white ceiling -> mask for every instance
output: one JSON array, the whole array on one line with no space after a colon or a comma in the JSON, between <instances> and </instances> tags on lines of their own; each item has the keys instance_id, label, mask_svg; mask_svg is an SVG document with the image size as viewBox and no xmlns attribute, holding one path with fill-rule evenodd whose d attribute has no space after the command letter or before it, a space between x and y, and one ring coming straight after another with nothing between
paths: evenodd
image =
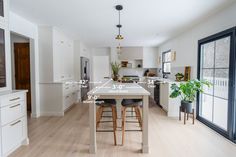
<instances>
[{"instance_id":1,"label":"white ceiling","mask_svg":"<svg viewBox=\"0 0 236 157\"><path fill-rule=\"evenodd\" d=\"M122 46L155 46L171 38L198 23L205 18L215 13L229 5L236 0L10 0L10 9L14 12L30 20L31 21L41 25L50 25L59 27L69 35L75 39L79 39L89 45L99 47L116 46L118 42L114 39L118 31L116 27L118 23L118 13L115 9L114 6L118 4L122 4L124 8L121 14L121 23L123 26L121 32L125 39L121 42Z\"/></svg>"}]
</instances>

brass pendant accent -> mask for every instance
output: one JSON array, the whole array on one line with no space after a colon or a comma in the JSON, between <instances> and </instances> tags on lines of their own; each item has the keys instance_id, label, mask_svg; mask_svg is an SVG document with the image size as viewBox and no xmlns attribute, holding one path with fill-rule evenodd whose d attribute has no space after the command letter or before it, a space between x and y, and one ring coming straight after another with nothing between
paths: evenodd
<instances>
[{"instance_id":1,"label":"brass pendant accent","mask_svg":"<svg viewBox=\"0 0 236 157\"><path fill-rule=\"evenodd\" d=\"M122 35L118 34L120 35L117 35L115 39L119 40L123 40L124 39Z\"/></svg>"}]
</instances>

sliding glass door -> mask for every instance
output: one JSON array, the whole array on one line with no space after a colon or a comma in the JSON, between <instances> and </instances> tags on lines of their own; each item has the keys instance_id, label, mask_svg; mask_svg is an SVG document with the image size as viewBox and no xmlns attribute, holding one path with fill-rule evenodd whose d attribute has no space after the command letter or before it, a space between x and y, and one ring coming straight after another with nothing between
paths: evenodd
<instances>
[{"instance_id":1,"label":"sliding glass door","mask_svg":"<svg viewBox=\"0 0 236 157\"><path fill-rule=\"evenodd\" d=\"M202 80L207 80L212 83L211 88L205 87L204 92L198 96L197 114L197 118L204 123L228 138L234 141L235 131L235 110L234 106L235 88L234 86L235 82L235 47L235 28L228 30L209 37L199 41L199 45L198 78Z\"/></svg>"}]
</instances>

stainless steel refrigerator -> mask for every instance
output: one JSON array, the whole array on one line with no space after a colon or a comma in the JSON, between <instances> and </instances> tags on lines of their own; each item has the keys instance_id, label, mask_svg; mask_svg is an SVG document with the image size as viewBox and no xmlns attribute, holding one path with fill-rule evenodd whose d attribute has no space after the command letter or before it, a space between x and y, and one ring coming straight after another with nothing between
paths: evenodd
<instances>
[{"instance_id":1,"label":"stainless steel refrigerator","mask_svg":"<svg viewBox=\"0 0 236 157\"><path fill-rule=\"evenodd\" d=\"M82 81L81 90L81 98L82 100L86 100L87 98L87 94L90 88L89 86L90 82L90 68L89 59L85 57L80 57L81 65L81 83Z\"/></svg>"}]
</instances>

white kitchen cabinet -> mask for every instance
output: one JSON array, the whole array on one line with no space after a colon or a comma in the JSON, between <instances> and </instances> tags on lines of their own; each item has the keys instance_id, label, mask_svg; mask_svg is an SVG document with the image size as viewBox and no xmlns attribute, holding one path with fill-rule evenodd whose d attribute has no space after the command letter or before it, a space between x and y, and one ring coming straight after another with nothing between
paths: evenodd
<instances>
[{"instance_id":1,"label":"white kitchen cabinet","mask_svg":"<svg viewBox=\"0 0 236 157\"><path fill-rule=\"evenodd\" d=\"M73 41L61 32L53 27L45 26L40 26L39 29L39 43L40 67L40 82L46 83L51 82L56 82L73 79L74 77L74 64L73 60L74 54L73 45Z\"/></svg>"},{"instance_id":2,"label":"white kitchen cabinet","mask_svg":"<svg viewBox=\"0 0 236 157\"><path fill-rule=\"evenodd\" d=\"M154 48L148 47L150 48L144 47L143 50L143 68L157 68L158 64L158 48Z\"/></svg>"},{"instance_id":3,"label":"white kitchen cabinet","mask_svg":"<svg viewBox=\"0 0 236 157\"><path fill-rule=\"evenodd\" d=\"M65 83L60 82L56 83L57 82L53 83L41 83L40 85L40 89L41 111L41 115L44 116L64 116L65 111L66 111L75 104L79 102L80 100L80 85L76 82L63 82Z\"/></svg>"},{"instance_id":4,"label":"white kitchen cabinet","mask_svg":"<svg viewBox=\"0 0 236 157\"><path fill-rule=\"evenodd\" d=\"M154 98L154 80L151 78L147 77L143 77L143 80L141 81L142 83L140 85L149 92L150 92L150 96L153 100ZM153 81L153 85L152 83Z\"/></svg>"},{"instance_id":5,"label":"white kitchen cabinet","mask_svg":"<svg viewBox=\"0 0 236 157\"><path fill-rule=\"evenodd\" d=\"M143 58L143 48L141 47L123 47L121 52L119 56L118 55L119 60L129 61L132 60L130 61L138 60L142 60Z\"/></svg>"},{"instance_id":6,"label":"white kitchen cabinet","mask_svg":"<svg viewBox=\"0 0 236 157\"><path fill-rule=\"evenodd\" d=\"M178 117L179 113L180 99L178 98L171 98L169 97L171 93L171 84L174 83L178 84L178 82L165 82L160 84L160 104L167 113L168 116L171 117Z\"/></svg>"},{"instance_id":7,"label":"white kitchen cabinet","mask_svg":"<svg viewBox=\"0 0 236 157\"><path fill-rule=\"evenodd\" d=\"M22 145L27 145L29 142L27 130L27 126L26 97L26 92L28 91L7 91L5 92L1 92L0 95L0 111L1 123L0 130L1 128L0 135L0 146L0 156L5 157L7 156L15 150Z\"/></svg>"},{"instance_id":8,"label":"white kitchen cabinet","mask_svg":"<svg viewBox=\"0 0 236 157\"><path fill-rule=\"evenodd\" d=\"M147 90L150 92L150 96L153 100L154 98L154 89L155 85L154 84L154 80L151 78L146 78L146 84L147 88L146 86Z\"/></svg>"}]
</instances>

